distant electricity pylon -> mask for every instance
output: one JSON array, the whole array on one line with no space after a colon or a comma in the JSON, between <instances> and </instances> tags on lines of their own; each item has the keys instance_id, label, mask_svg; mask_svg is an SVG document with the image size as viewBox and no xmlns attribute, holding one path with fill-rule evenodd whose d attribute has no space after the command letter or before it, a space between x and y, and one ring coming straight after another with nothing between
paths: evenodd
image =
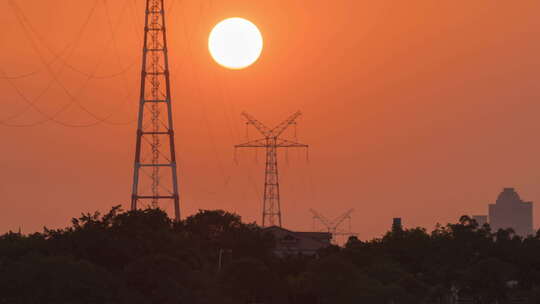
<instances>
[{"instance_id":1,"label":"distant electricity pylon","mask_svg":"<svg viewBox=\"0 0 540 304\"><path fill-rule=\"evenodd\" d=\"M139 204L150 201L150 206L156 208L160 206L162 201L172 201L174 205L175 219L180 220L180 212L173 126L172 118L170 85L165 20L165 13L164 0L146 0L145 20L140 95L133 180L131 209L136 210Z\"/></svg>"},{"instance_id":2,"label":"distant electricity pylon","mask_svg":"<svg viewBox=\"0 0 540 304\"><path fill-rule=\"evenodd\" d=\"M247 124L253 125L264 137L260 139L249 141L243 144L235 145L235 148L266 148L266 158L265 177L263 203L262 227L272 226L277 225L282 226L282 220L280 206L279 179L278 180L277 148L307 148L307 145L278 137L291 125L296 124L296 120L302 113L298 111L272 129L270 129L250 115L245 112L241 113L247 120Z\"/></svg>"},{"instance_id":3,"label":"distant electricity pylon","mask_svg":"<svg viewBox=\"0 0 540 304\"><path fill-rule=\"evenodd\" d=\"M309 209L313 216L314 224L317 221L321 223L325 228L328 232L332 234L333 241L336 242L336 236L356 236L356 233L351 232L351 215L354 211L354 209L350 209L341 215L331 220L325 217L313 209ZM340 228L341 224L343 224L348 219L348 225L347 229Z\"/></svg>"}]
</instances>

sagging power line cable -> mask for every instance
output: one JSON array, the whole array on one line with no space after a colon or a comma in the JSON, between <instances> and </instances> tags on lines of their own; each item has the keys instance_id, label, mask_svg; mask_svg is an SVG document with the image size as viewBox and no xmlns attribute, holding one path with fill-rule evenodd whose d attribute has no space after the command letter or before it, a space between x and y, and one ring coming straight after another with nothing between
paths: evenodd
<instances>
[{"instance_id":1,"label":"sagging power line cable","mask_svg":"<svg viewBox=\"0 0 540 304\"><path fill-rule=\"evenodd\" d=\"M50 80L41 92L32 101L24 100L26 106L18 112L0 120L0 124L4 123L5 124L27 113L29 110L35 108L32 106L36 104L51 88L54 83L54 79L50 79ZM8 81L11 86L18 88L12 81L20 78L8 76L6 72L0 67L0 79L4 79L4 80ZM52 64L56 59L55 57L49 64ZM61 67L60 73L64 69Z\"/></svg>"},{"instance_id":2,"label":"sagging power line cable","mask_svg":"<svg viewBox=\"0 0 540 304\"><path fill-rule=\"evenodd\" d=\"M12 79L12 80L25 78L33 76L37 74L42 71L39 69L28 73L16 75L9 75L3 74L5 75L0 76L0 79Z\"/></svg>"},{"instance_id":3,"label":"sagging power line cable","mask_svg":"<svg viewBox=\"0 0 540 304\"><path fill-rule=\"evenodd\" d=\"M107 23L109 30L111 35L113 48L118 66L122 71L123 69L120 57L121 57L119 53L117 40L109 10L108 2L107 1L109 0L103 0L103 1ZM130 89L128 84L126 83L128 82L126 78L124 73L122 73L122 79L124 88L126 91L126 93L129 93Z\"/></svg>"},{"instance_id":4,"label":"sagging power line cable","mask_svg":"<svg viewBox=\"0 0 540 304\"><path fill-rule=\"evenodd\" d=\"M72 127L86 127L104 123L116 125L120 125L132 123L134 121L124 122L112 122L108 119L114 114L111 114L105 117L100 117L96 115L80 103L77 99L58 78L58 75L52 71L51 67L46 65L46 62L42 53L41 53L37 44L32 37L23 19L20 15L20 10L12 0L8 0L16 13L16 16L27 37L30 41L35 51L38 55L55 82L60 86L66 95L70 98L70 102L51 116L36 108L34 102L28 103L35 108L38 112L46 117L44 120L29 124L21 125L9 124L3 123L3 125L14 126L35 126L49 121L53 121L62 125ZM55 118L69 108L74 102L85 112L94 118L94 122L83 124L71 124L59 121ZM101 63L107 51L106 49L101 57L92 74L89 75L82 86L77 93L77 95L83 91L95 74ZM120 24L129 1L129 0L125 3L120 19L119 17L118 25ZM98 1L96 0L95 5L89 15L86 23L87 25L97 5ZM28 100L17 87L16 91L27 103ZM130 97L130 93L126 98ZM79 35L80 38L83 35ZM15 85L11 83L13 87Z\"/></svg>"},{"instance_id":5,"label":"sagging power line cable","mask_svg":"<svg viewBox=\"0 0 540 304\"><path fill-rule=\"evenodd\" d=\"M53 59L46 65L50 66L65 55L69 57L69 54L66 54L71 47L81 38L77 39L86 27L90 19L86 18L77 34L75 39L69 43L67 43L63 49L58 53L53 56ZM10 79L14 80L18 79L27 78L39 74L44 68L39 68L34 71L17 75L9 75L4 71L3 75L0 75L0 79ZM97 5L97 0L94 6L91 10L89 16L90 18L94 12Z\"/></svg>"},{"instance_id":6,"label":"sagging power line cable","mask_svg":"<svg viewBox=\"0 0 540 304\"><path fill-rule=\"evenodd\" d=\"M55 121L55 117L61 113L51 116L43 112L40 108L36 106L37 102L47 93L54 83L54 79L51 79L42 91L37 96L34 100L30 101L22 92L13 81L11 77L4 77L13 88L17 94L27 105L23 110L1 121L0 124L11 127L30 127L40 125L49 121L54 121L58 123L62 123L59 121ZM71 43L67 44L67 48L72 47L69 53L67 54L68 58L72 55L76 48L97 7L98 2L96 0L89 13L78 32L75 38ZM32 123L20 124L8 123L12 120L26 113L29 109L33 109L37 112L46 117L47 118ZM53 60L45 64L45 66L49 67L60 57L56 55ZM5 76L7 74L1 69L0 73ZM62 66L59 72L60 74L62 72L65 66Z\"/></svg>"},{"instance_id":7,"label":"sagging power line cable","mask_svg":"<svg viewBox=\"0 0 540 304\"><path fill-rule=\"evenodd\" d=\"M119 71L110 74L102 75L93 75L78 68L71 64L65 60L59 58L59 61L64 65L71 70L80 74L87 77L91 77L94 79L104 79L113 78L123 74L133 68L136 64L136 59ZM20 16L24 21L27 27L30 31L40 42L47 50L51 55L55 57L59 57L58 54L50 45L46 40L32 24L24 12L13 0L9 0L16 8ZM92 17L94 12L95 8L99 2L98 0L95 1L95 6L90 17ZM124 10L126 9L124 6Z\"/></svg>"},{"instance_id":8,"label":"sagging power line cable","mask_svg":"<svg viewBox=\"0 0 540 304\"><path fill-rule=\"evenodd\" d=\"M46 66L50 66L57 60L66 53L67 59L71 56L75 50L79 41L96 9L98 1L96 1L90 11L87 17L78 31L75 39L66 45L66 47L60 52L59 56L54 57L52 60L46 63ZM30 104L26 99L22 100L28 105L20 111L7 117L0 121L2 123L5 125L10 121L19 117L23 115L28 112L28 110L32 109L35 104L47 93L54 83L52 78L45 87ZM8 75L4 70L0 70L0 78L8 81L17 79L25 77L13 77ZM41 71L44 68L42 68L30 73L29 73L24 76L30 75L34 75ZM16 87L15 83L11 82L10 81L10 85ZM64 66L62 66L60 72L63 70ZM11 126L16 126L14 125L8 125Z\"/></svg>"}]
</instances>

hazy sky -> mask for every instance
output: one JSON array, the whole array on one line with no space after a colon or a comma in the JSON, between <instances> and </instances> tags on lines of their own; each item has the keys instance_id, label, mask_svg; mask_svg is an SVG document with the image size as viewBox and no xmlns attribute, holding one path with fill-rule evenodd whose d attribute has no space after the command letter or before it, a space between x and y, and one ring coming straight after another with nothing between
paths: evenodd
<instances>
[{"instance_id":1,"label":"hazy sky","mask_svg":"<svg viewBox=\"0 0 540 304\"><path fill-rule=\"evenodd\" d=\"M246 140L246 127L239 113L245 110L271 126L300 109L303 113L298 125L299 140L310 145L308 163L302 151L282 151L279 158L283 220L285 227L302 230L312 229L311 207L331 218L353 207L353 228L362 239L379 236L390 227L392 217L402 217L405 225L432 228L437 223L455 222L461 214L484 214L503 187L515 187L524 200L540 202L540 120L540 38L540 1L302 1L166 0L174 111L183 217L199 210L219 208L240 213L246 221L260 221L264 163L264 151L239 151L235 165L233 145ZM0 169L0 231L22 229L26 232L67 225L72 216L122 203L127 209L130 196L135 135L136 118L144 10L144 0L0 0L0 38L0 89L2 93ZM235 16L247 18L260 28L265 42L261 58L251 67L239 71L227 70L213 62L206 48L210 28L222 19ZM85 110L112 122L84 128L66 126L96 122ZM46 121L28 102L58 122ZM5 75L15 76L33 73L30 77L5 80ZM36 124L32 127L10 127L5 124ZM255 139L255 129L248 134Z\"/></svg>"}]
</instances>

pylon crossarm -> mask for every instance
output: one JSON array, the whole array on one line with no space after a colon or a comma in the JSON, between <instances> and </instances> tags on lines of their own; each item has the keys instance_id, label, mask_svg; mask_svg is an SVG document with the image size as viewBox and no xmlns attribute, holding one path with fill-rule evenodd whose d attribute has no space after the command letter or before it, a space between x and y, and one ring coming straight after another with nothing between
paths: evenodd
<instances>
[{"instance_id":1,"label":"pylon crossarm","mask_svg":"<svg viewBox=\"0 0 540 304\"><path fill-rule=\"evenodd\" d=\"M345 219L350 218L350 214L355 210L353 209L351 209L346 212L332 221L333 225L333 226L337 228Z\"/></svg>"},{"instance_id":2,"label":"pylon crossarm","mask_svg":"<svg viewBox=\"0 0 540 304\"><path fill-rule=\"evenodd\" d=\"M276 141L276 146L279 147L293 147L304 148L308 148L308 145L299 143L294 141L278 138Z\"/></svg>"},{"instance_id":3,"label":"pylon crossarm","mask_svg":"<svg viewBox=\"0 0 540 304\"><path fill-rule=\"evenodd\" d=\"M277 137L283 133L290 125L295 123L295 120L302 114L300 113L302 112L298 111L292 115L277 126L270 131L272 135L272 136Z\"/></svg>"},{"instance_id":4,"label":"pylon crossarm","mask_svg":"<svg viewBox=\"0 0 540 304\"><path fill-rule=\"evenodd\" d=\"M252 116L246 112L242 112L242 114L246 119L248 122L246 123L253 125L263 136L267 137L271 137L273 135L272 134L271 130L259 121Z\"/></svg>"},{"instance_id":5,"label":"pylon crossarm","mask_svg":"<svg viewBox=\"0 0 540 304\"><path fill-rule=\"evenodd\" d=\"M255 148L260 147L267 147L268 145L267 140L265 139L258 139L256 140L249 141L243 144L235 145L235 148L244 148L251 147Z\"/></svg>"},{"instance_id":6,"label":"pylon crossarm","mask_svg":"<svg viewBox=\"0 0 540 304\"><path fill-rule=\"evenodd\" d=\"M312 209L310 209L310 211L313 215L315 219L319 220L327 229L331 229L331 222L325 217L314 210Z\"/></svg>"}]
</instances>

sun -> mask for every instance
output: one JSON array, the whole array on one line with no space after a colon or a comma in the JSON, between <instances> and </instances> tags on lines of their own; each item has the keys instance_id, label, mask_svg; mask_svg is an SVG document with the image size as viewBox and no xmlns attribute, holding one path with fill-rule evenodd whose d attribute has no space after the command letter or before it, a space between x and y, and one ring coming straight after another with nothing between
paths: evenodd
<instances>
[{"instance_id":1,"label":"sun","mask_svg":"<svg viewBox=\"0 0 540 304\"><path fill-rule=\"evenodd\" d=\"M262 35L256 25L246 19L236 17L226 19L218 23L212 30L208 39L208 46L210 54L217 63L227 68L234 69L242 69L247 67L254 63L259 57L262 51L263 45Z\"/></svg>"}]
</instances>

